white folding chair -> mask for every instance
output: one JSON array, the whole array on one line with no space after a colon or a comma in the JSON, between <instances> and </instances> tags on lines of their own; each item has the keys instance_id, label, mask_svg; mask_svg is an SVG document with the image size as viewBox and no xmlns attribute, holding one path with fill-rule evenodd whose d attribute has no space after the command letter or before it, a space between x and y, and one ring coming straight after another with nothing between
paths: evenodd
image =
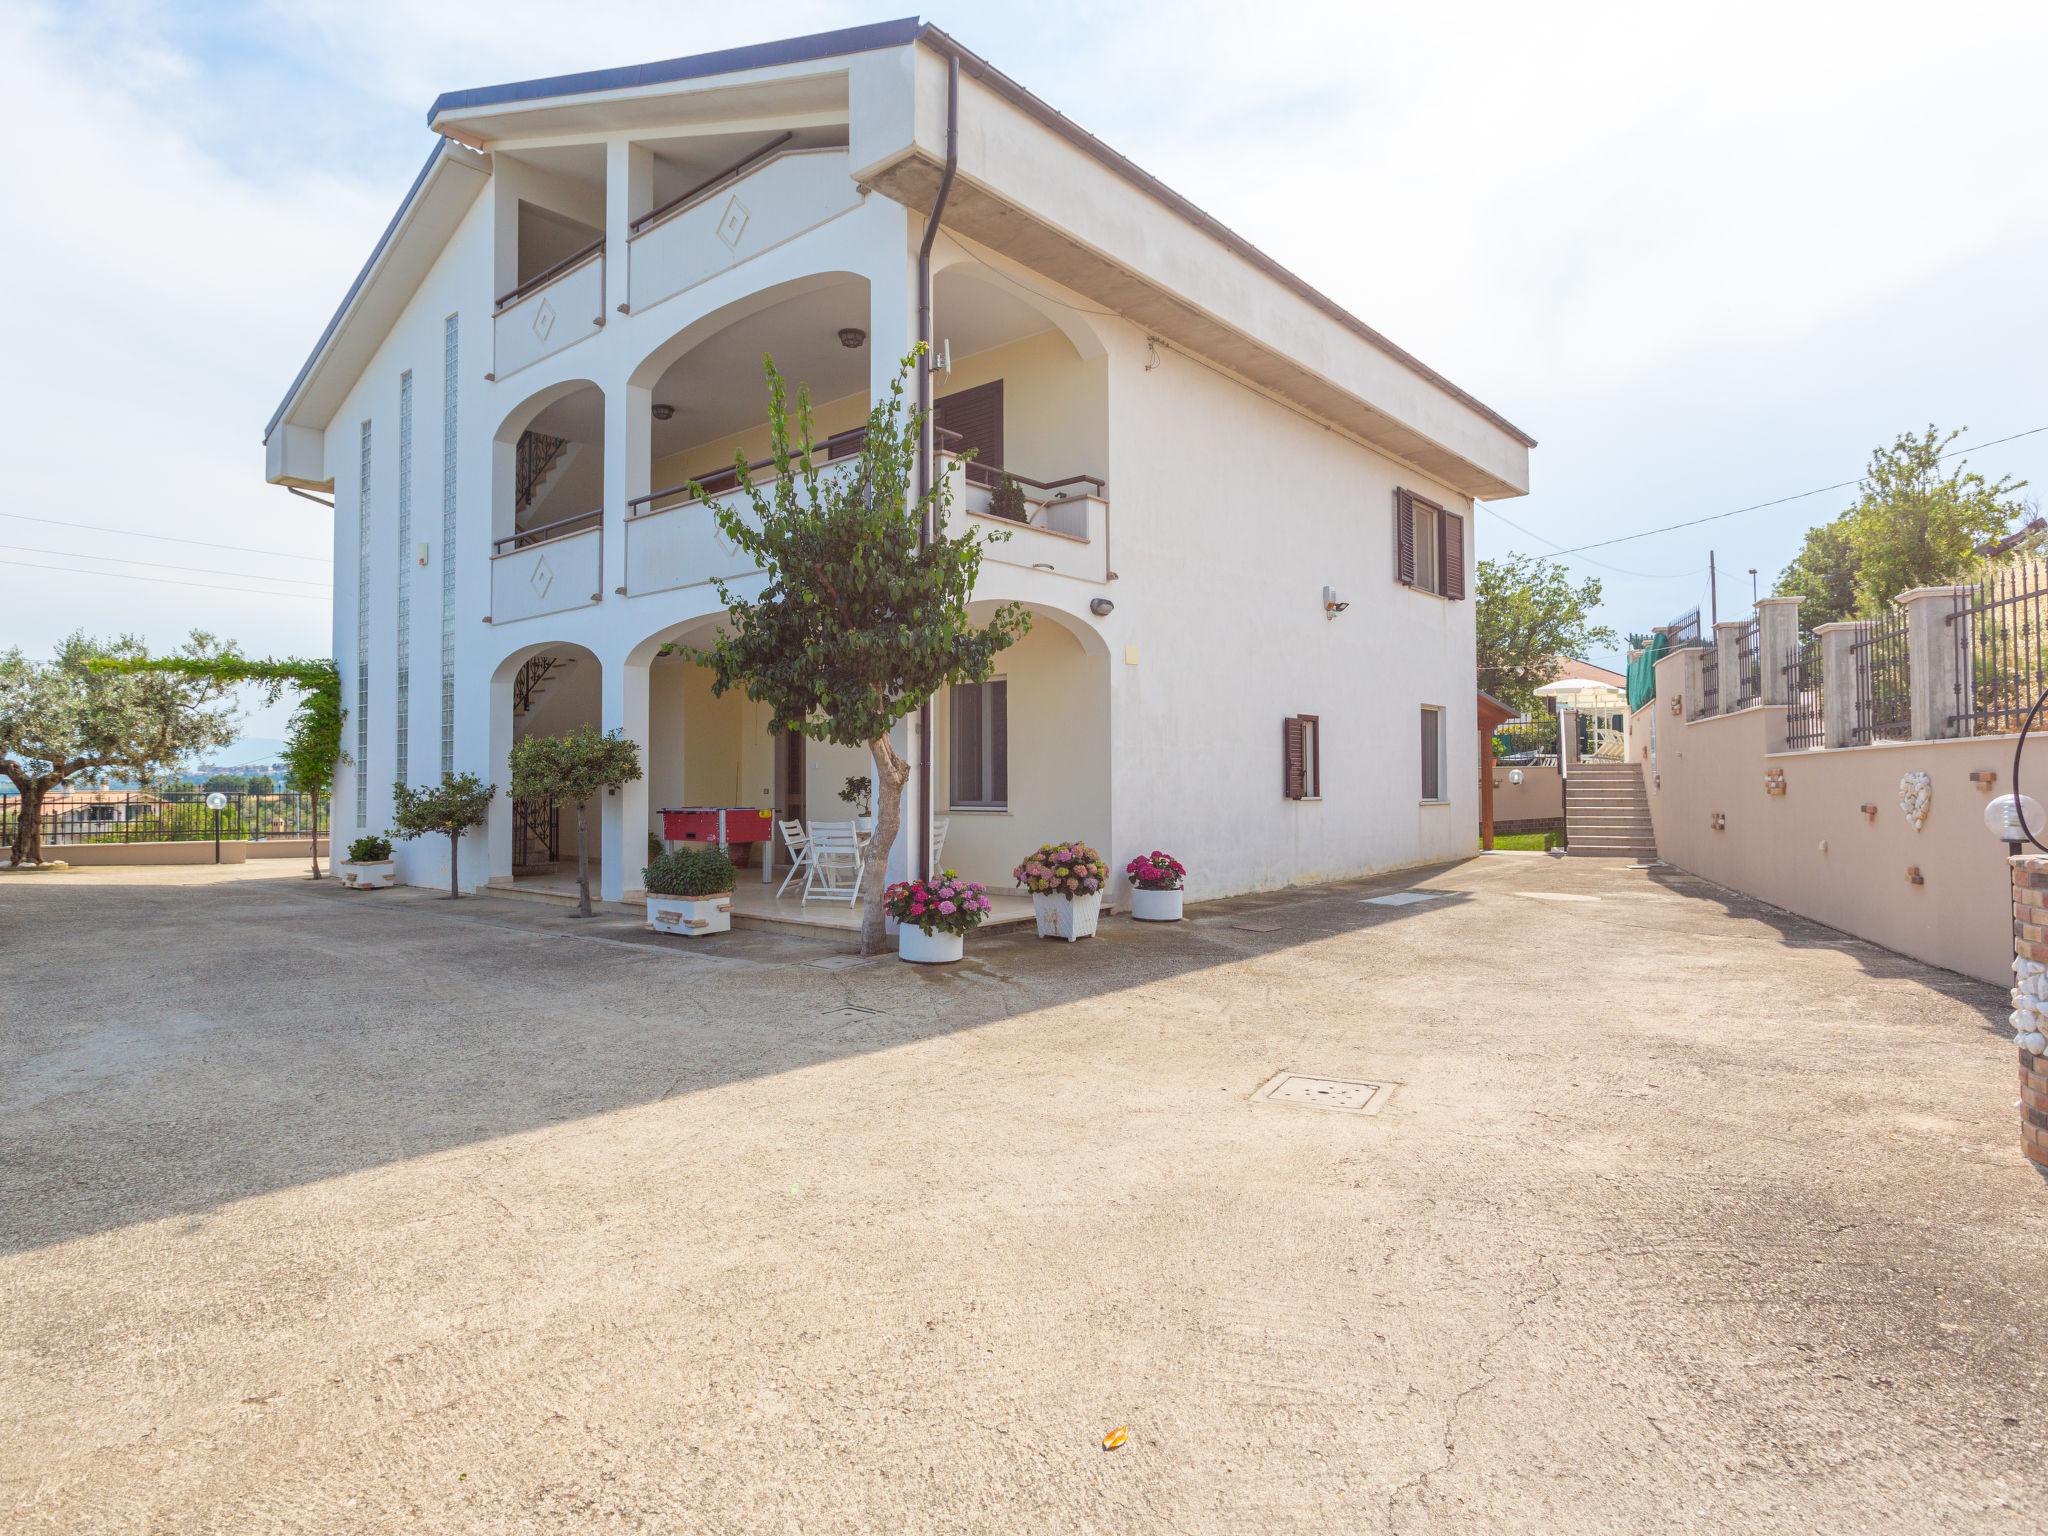
<instances>
[{"instance_id":1,"label":"white folding chair","mask_svg":"<svg viewBox=\"0 0 2048 1536\"><path fill-rule=\"evenodd\" d=\"M850 905L858 901L863 872L863 861L859 838L853 821L813 822L809 828L809 864L802 900L843 901Z\"/></svg>"},{"instance_id":2,"label":"white folding chair","mask_svg":"<svg viewBox=\"0 0 2048 1536\"><path fill-rule=\"evenodd\" d=\"M934 817L931 823L929 858L932 870L935 874L944 867L942 863L942 853L950 823L950 818Z\"/></svg>"},{"instance_id":3,"label":"white folding chair","mask_svg":"<svg viewBox=\"0 0 2048 1536\"><path fill-rule=\"evenodd\" d=\"M788 886L798 875L807 873L810 860L810 839L801 822L796 820L779 821L779 830L791 856L790 867L776 893L776 898L780 899Z\"/></svg>"}]
</instances>

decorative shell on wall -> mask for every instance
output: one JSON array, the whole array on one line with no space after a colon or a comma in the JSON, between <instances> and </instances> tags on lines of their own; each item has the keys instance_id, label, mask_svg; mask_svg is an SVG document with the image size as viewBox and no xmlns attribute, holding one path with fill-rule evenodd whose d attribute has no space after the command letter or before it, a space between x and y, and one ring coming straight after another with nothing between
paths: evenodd
<instances>
[{"instance_id":1,"label":"decorative shell on wall","mask_svg":"<svg viewBox=\"0 0 2048 1536\"><path fill-rule=\"evenodd\" d=\"M1764 787L1767 795L1782 796L1787 792L1784 769L1771 769L1764 774Z\"/></svg>"},{"instance_id":2,"label":"decorative shell on wall","mask_svg":"<svg viewBox=\"0 0 2048 1536\"><path fill-rule=\"evenodd\" d=\"M1900 808L1916 831L1921 829L1931 807L1932 787L1931 776L1922 770L1904 774L1899 782Z\"/></svg>"}]
</instances>

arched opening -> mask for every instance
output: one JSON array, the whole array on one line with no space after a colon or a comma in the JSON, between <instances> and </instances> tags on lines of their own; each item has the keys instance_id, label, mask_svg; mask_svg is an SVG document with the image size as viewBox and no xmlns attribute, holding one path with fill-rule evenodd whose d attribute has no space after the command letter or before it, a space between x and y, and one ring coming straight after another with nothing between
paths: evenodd
<instances>
[{"instance_id":1,"label":"arched opening","mask_svg":"<svg viewBox=\"0 0 2048 1536\"><path fill-rule=\"evenodd\" d=\"M934 418L941 452L973 453L965 474L967 510L1077 533L1065 503L1092 489L1100 491L1108 476L1107 354L1083 314L964 254L956 254L933 278L935 351L952 366L934 377Z\"/></svg>"},{"instance_id":2,"label":"arched opening","mask_svg":"<svg viewBox=\"0 0 2048 1536\"><path fill-rule=\"evenodd\" d=\"M560 641L527 645L504 659L494 671L491 688L492 734L494 777L507 791L494 800L490 826L492 873L535 888L574 893L576 869L576 806L520 801L510 797L509 756L514 743L533 735L558 735L586 726L599 729L602 717L602 666L596 654L584 646ZM599 804L591 802L584 805L593 885L596 889L600 863Z\"/></svg>"},{"instance_id":3,"label":"arched opening","mask_svg":"<svg viewBox=\"0 0 2048 1536\"><path fill-rule=\"evenodd\" d=\"M940 863L997 891L1012 889L1011 871L1024 855L1045 841L1080 837L1111 857L1108 652L1099 635L1084 619L1054 608L1033 606L1031 631L996 658L993 676L985 683L954 686L933 702L934 829L945 829ZM994 605L975 604L969 616L984 623Z\"/></svg>"},{"instance_id":4,"label":"arched opening","mask_svg":"<svg viewBox=\"0 0 2048 1536\"><path fill-rule=\"evenodd\" d=\"M500 554L573 535L603 524L606 397L594 382L573 379L534 395L508 415L495 437L492 488L493 553Z\"/></svg>"}]
</instances>

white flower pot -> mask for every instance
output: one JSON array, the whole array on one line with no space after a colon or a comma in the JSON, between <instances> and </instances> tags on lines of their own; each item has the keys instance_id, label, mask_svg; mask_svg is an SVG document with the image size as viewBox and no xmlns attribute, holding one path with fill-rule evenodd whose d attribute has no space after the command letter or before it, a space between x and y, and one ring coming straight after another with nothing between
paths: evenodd
<instances>
[{"instance_id":1,"label":"white flower pot","mask_svg":"<svg viewBox=\"0 0 2048 1536\"><path fill-rule=\"evenodd\" d=\"M943 964L962 960L964 953L964 934L935 932L928 935L921 928L909 923L902 923L898 929L899 958L907 962L923 964Z\"/></svg>"},{"instance_id":2,"label":"white flower pot","mask_svg":"<svg viewBox=\"0 0 2048 1536\"><path fill-rule=\"evenodd\" d=\"M647 898L648 924L653 931L688 937L699 937L730 931L731 893L703 897L671 897L651 895Z\"/></svg>"},{"instance_id":3,"label":"white flower pot","mask_svg":"<svg viewBox=\"0 0 2048 1536\"><path fill-rule=\"evenodd\" d=\"M1102 894L1098 891L1075 897L1060 896L1047 893L1032 893L1038 935L1042 938L1055 938L1070 941L1096 935Z\"/></svg>"},{"instance_id":4,"label":"white flower pot","mask_svg":"<svg viewBox=\"0 0 2048 1536\"><path fill-rule=\"evenodd\" d=\"M348 888L363 890L389 887L395 883L395 860L360 863L343 859L334 866Z\"/></svg>"},{"instance_id":5,"label":"white flower pot","mask_svg":"<svg viewBox=\"0 0 2048 1536\"><path fill-rule=\"evenodd\" d=\"M1134 920L1156 922L1174 922L1182 919L1184 891L1179 888L1164 890L1133 887L1130 912Z\"/></svg>"},{"instance_id":6,"label":"white flower pot","mask_svg":"<svg viewBox=\"0 0 2048 1536\"><path fill-rule=\"evenodd\" d=\"M875 824L875 818L871 815L853 817L856 830L861 836L866 837L872 836Z\"/></svg>"}]
</instances>

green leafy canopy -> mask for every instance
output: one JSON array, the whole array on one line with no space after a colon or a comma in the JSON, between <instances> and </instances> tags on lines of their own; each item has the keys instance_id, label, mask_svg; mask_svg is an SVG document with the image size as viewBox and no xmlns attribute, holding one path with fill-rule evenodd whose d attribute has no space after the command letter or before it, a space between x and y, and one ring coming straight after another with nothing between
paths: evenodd
<instances>
[{"instance_id":1,"label":"green leafy canopy","mask_svg":"<svg viewBox=\"0 0 2048 1536\"><path fill-rule=\"evenodd\" d=\"M608 788L639 780L642 776L637 745L618 732L604 733L587 724L562 735L529 735L514 744L509 758L511 790L514 799L565 802L583 802Z\"/></svg>"},{"instance_id":2,"label":"green leafy canopy","mask_svg":"<svg viewBox=\"0 0 2048 1536\"><path fill-rule=\"evenodd\" d=\"M1479 688L1525 715L1537 713L1540 702L1534 690L1558 676L1560 658L1584 656L1589 649L1615 643L1614 630L1591 619L1601 600L1602 584L1596 577L1574 584L1563 566L1552 560L1518 553L1499 560L1482 559L1478 565L1475 613Z\"/></svg>"},{"instance_id":3,"label":"green leafy canopy","mask_svg":"<svg viewBox=\"0 0 2048 1536\"><path fill-rule=\"evenodd\" d=\"M1779 576L1777 592L1803 598L1799 617L1803 626L1878 615L1902 590L1961 581L1978 565L1978 547L2005 535L2027 509L2017 494L2027 483L2006 477L1991 482L1958 459L1944 470L1943 457L1964 429L1942 432L1931 424L1923 433L1901 433L1891 447L1874 450L1855 505L1835 519L1808 530L1801 551Z\"/></svg>"}]
</instances>

